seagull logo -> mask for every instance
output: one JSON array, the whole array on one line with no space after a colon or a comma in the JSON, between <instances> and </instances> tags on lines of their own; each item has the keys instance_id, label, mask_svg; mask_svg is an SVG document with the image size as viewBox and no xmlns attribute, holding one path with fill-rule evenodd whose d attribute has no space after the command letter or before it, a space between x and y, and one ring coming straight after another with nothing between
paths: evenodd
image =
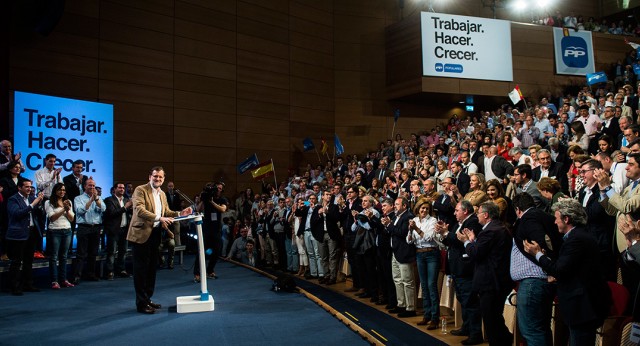
<instances>
[{"instance_id":1,"label":"seagull logo","mask_svg":"<svg viewBox=\"0 0 640 346\"><path fill-rule=\"evenodd\" d=\"M602 74L595 74L597 75L590 76L589 81L590 82L596 80L598 80L604 77L604 75Z\"/></svg>"}]
</instances>

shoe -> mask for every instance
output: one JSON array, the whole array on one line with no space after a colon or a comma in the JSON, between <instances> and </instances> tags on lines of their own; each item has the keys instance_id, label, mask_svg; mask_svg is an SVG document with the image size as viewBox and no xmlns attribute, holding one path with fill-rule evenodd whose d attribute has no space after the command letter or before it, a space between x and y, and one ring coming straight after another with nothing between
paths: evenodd
<instances>
[{"instance_id":1,"label":"shoe","mask_svg":"<svg viewBox=\"0 0 640 346\"><path fill-rule=\"evenodd\" d=\"M421 326L426 325L430 322L432 322L429 319L423 318L421 321L417 322L417 325Z\"/></svg>"},{"instance_id":2,"label":"shoe","mask_svg":"<svg viewBox=\"0 0 640 346\"><path fill-rule=\"evenodd\" d=\"M100 278L95 275L90 275L88 276L87 276L86 280L91 281L100 281Z\"/></svg>"},{"instance_id":3,"label":"shoe","mask_svg":"<svg viewBox=\"0 0 640 346\"><path fill-rule=\"evenodd\" d=\"M51 287L52 289L56 289L56 290L61 288L61 287L58 282L52 282L52 286Z\"/></svg>"},{"instance_id":4,"label":"shoe","mask_svg":"<svg viewBox=\"0 0 640 346\"><path fill-rule=\"evenodd\" d=\"M396 307L392 309L387 312L394 314L398 314L406 311L406 308L402 307Z\"/></svg>"},{"instance_id":5,"label":"shoe","mask_svg":"<svg viewBox=\"0 0 640 346\"><path fill-rule=\"evenodd\" d=\"M173 261L170 261L168 265L168 269L172 270L173 268L174 270L174 265Z\"/></svg>"},{"instance_id":6,"label":"shoe","mask_svg":"<svg viewBox=\"0 0 640 346\"><path fill-rule=\"evenodd\" d=\"M345 290L343 291L347 293L358 292L359 290L359 288L354 287L350 287L352 288L349 288Z\"/></svg>"},{"instance_id":7,"label":"shoe","mask_svg":"<svg viewBox=\"0 0 640 346\"><path fill-rule=\"evenodd\" d=\"M369 301L372 303L376 304L378 301L378 297L376 296L372 296Z\"/></svg>"},{"instance_id":8,"label":"shoe","mask_svg":"<svg viewBox=\"0 0 640 346\"><path fill-rule=\"evenodd\" d=\"M434 321L429 321L426 326L426 329L429 330L434 330L439 328L439 323Z\"/></svg>"},{"instance_id":9,"label":"shoe","mask_svg":"<svg viewBox=\"0 0 640 346\"><path fill-rule=\"evenodd\" d=\"M26 286L28 287L23 287L22 291L25 292L40 292L40 289L36 287L32 286Z\"/></svg>"},{"instance_id":10,"label":"shoe","mask_svg":"<svg viewBox=\"0 0 640 346\"><path fill-rule=\"evenodd\" d=\"M108 273L107 278L108 281L113 281L114 279L114 274L115 273L112 272Z\"/></svg>"},{"instance_id":11,"label":"shoe","mask_svg":"<svg viewBox=\"0 0 640 346\"><path fill-rule=\"evenodd\" d=\"M65 280L62 284L61 286L64 287L74 287L75 285L71 283L67 280Z\"/></svg>"},{"instance_id":12,"label":"shoe","mask_svg":"<svg viewBox=\"0 0 640 346\"><path fill-rule=\"evenodd\" d=\"M335 282L337 282L335 278L334 279L330 279L325 281L324 284L327 285L333 285L337 283Z\"/></svg>"},{"instance_id":13,"label":"shoe","mask_svg":"<svg viewBox=\"0 0 640 346\"><path fill-rule=\"evenodd\" d=\"M17 289L13 289L11 293L12 295L17 296L23 296L23 292L21 290Z\"/></svg>"},{"instance_id":14,"label":"shoe","mask_svg":"<svg viewBox=\"0 0 640 346\"><path fill-rule=\"evenodd\" d=\"M362 298L368 298L372 296L366 292L362 292L364 293L359 293L355 294L357 297Z\"/></svg>"},{"instance_id":15,"label":"shoe","mask_svg":"<svg viewBox=\"0 0 640 346\"><path fill-rule=\"evenodd\" d=\"M212 279L218 279L218 276L214 273L209 273L211 274L207 274L207 278Z\"/></svg>"},{"instance_id":16,"label":"shoe","mask_svg":"<svg viewBox=\"0 0 640 346\"><path fill-rule=\"evenodd\" d=\"M450 334L456 336L468 336L470 335L469 332L462 329L455 329L450 331Z\"/></svg>"},{"instance_id":17,"label":"shoe","mask_svg":"<svg viewBox=\"0 0 640 346\"><path fill-rule=\"evenodd\" d=\"M33 257L37 259L44 259L45 257L43 253L39 251L35 251L37 252L34 252L34 256Z\"/></svg>"},{"instance_id":18,"label":"shoe","mask_svg":"<svg viewBox=\"0 0 640 346\"><path fill-rule=\"evenodd\" d=\"M150 302L147 304L151 307L155 309L161 309L161 304L158 304L150 301Z\"/></svg>"},{"instance_id":19,"label":"shoe","mask_svg":"<svg viewBox=\"0 0 640 346\"><path fill-rule=\"evenodd\" d=\"M145 305L145 306L138 307L137 310L140 313L149 314L153 314L157 311L154 308L149 305Z\"/></svg>"},{"instance_id":20,"label":"shoe","mask_svg":"<svg viewBox=\"0 0 640 346\"><path fill-rule=\"evenodd\" d=\"M79 285L80 281L81 281L80 277L76 276L73 281L74 286L75 285Z\"/></svg>"},{"instance_id":21,"label":"shoe","mask_svg":"<svg viewBox=\"0 0 640 346\"><path fill-rule=\"evenodd\" d=\"M9 261L9 259L7 255L6 254L2 254L4 255L0 256L0 261Z\"/></svg>"},{"instance_id":22,"label":"shoe","mask_svg":"<svg viewBox=\"0 0 640 346\"><path fill-rule=\"evenodd\" d=\"M123 278L127 278L131 277L131 274L130 274L124 270L119 273L118 274L119 277Z\"/></svg>"},{"instance_id":23,"label":"shoe","mask_svg":"<svg viewBox=\"0 0 640 346\"><path fill-rule=\"evenodd\" d=\"M199 275L194 275L194 282L199 283L201 280Z\"/></svg>"},{"instance_id":24,"label":"shoe","mask_svg":"<svg viewBox=\"0 0 640 346\"><path fill-rule=\"evenodd\" d=\"M413 317L417 316L416 312L414 311L406 311L398 313L398 317L400 318Z\"/></svg>"},{"instance_id":25,"label":"shoe","mask_svg":"<svg viewBox=\"0 0 640 346\"><path fill-rule=\"evenodd\" d=\"M461 342L462 345L479 345L485 342L480 338L469 338L462 341Z\"/></svg>"},{"instance_id":26,"label":"shoe","mask_svg":"<svg viewBox=\"0 0 640 346\"><path fill-rule=\"evenodd\" d=\"M325 277L319 277L318 282L320 284L324 284L326 279Z\"/></svg>"},{"instance_id":27,"label":"shoe","mask_svg":"<svg viewBox=\"0 0 640 346\"><path fill-rule=\"evenodd\" d=\"M377 303L374 304L377 305L386 305L388 304L388 300L384 299L379 299Z\"/></svg>"},{"instance_id":28,"label":"shoe","mask_svg":"<svg viewBox=\"0 0 640 346\"><path fill-rule=\"evenodd\" d=\"M396 304L390 303L386 305L385 308L387 310L392 310L396 308L397 307Z\"/></svg>"}]
</instances>

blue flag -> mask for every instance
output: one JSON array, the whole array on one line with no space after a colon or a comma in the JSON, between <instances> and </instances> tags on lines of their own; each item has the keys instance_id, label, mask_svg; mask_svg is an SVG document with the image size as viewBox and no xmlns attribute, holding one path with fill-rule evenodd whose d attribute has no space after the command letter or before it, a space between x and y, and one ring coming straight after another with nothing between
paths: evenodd
<instances>
[{"instance_id":1,"label":"blue flag","mask_svg":"<svg viewBox=\"0 0 640 346\"><path fill-rule=\"evenodd\" d=\"M336 151L336 155L342 155L344 152L344 148L340 141L340 140L337 134L334 134L334 140Z\"/></svg>"},{"instance_id":2,"label":"blue flag","mask_svg":"<svg viewBox=\"0 0 640 346\"><path fill-rule=\"evenodd\" d=\"M640 64L634 64L633 66L633 70L636 75L640 75Z\"/></svg>"},{"instance_id":3,"label":"blue flag","mask_svg":"<svg viewBox=\"0 0 640 346\"><path fill-rule=\"evenodd\" d=\"M397 107L394 111L394 122L397 122L399 118L400 114L400 109L398 108Z\"/></svg>"},{"instance_id":4,"label":"blue flag","mask_svg":"<svg viewBox=\"0 0 640 346\"><path fill-rule=\"evenodd\" d=\"M607 82L607 76L605 72L595 72L597 73L586 74L587 84L590 85Z\"/></svg>"},{"instance_id":5,"label":"blue flag","mask_svg":"<svg viewBox=\"0 0 640 346\"><path fill-rule=\"evenodd\" d=\"M259 161L256 154L254 153L253 155L247 158L239 164L238 163L237 169L240 174L242 174L255 166L259 165Z\"/></svg>"},{"instance_id":6,"label":"blue flag","mask_svg":"<svg viewBox=\"0 0 640 346\"><path fill-rule=\"evenodd\" d=\"M314 144L310 138L308 137L303 140L303 151L305 152L311 150L312 150L315 148Z\"/></svg>"}]
</instances>

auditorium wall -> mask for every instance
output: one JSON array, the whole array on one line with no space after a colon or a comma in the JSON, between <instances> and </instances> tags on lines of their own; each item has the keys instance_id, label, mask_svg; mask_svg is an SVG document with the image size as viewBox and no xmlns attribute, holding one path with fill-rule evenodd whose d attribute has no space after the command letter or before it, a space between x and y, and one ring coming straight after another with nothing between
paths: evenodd
<instances>
[{"instance_id":1,"label":"auditorium wall","mask_svg":"<svg viewBox=\"0 0 640 346\"><path fill-rule=\"evenodd\" d=\"M3 82L3 137L10 136L12 109L9 92L16 90L111 103L115 111L114 176L120 181L145 182L150 166L162 164L178 188L192 195L199 191L205 182L223 179L227 184L228 195L245 186L260 187L247 174L237 175L236 164L255 152L261 160L274 159L278 181L306 162L318 163L316 152L302 153L302 138L311 137L319 149L321 136L333 144L333 134L337 132L348 154L376 148L378 142L390 136L393 129L392 112L397 106L403 110L395 131L406 136L415 130L428 129L459 109L434 102L425 105L413 102L387 102L385 55L385 28L423 9L424 3L405 0L405 8L399 9L397 0L316 1L312 0L140 0L67 0L62 18L49 35L36 34L15 25L11 26L10 44L8 61L3 60L8 76ZM466 0L442 9L457 14L491 16L491 12L476 0ZM2 9L15 10L5 1ZM585 6L585 11L596 11L595 7ZM104 187L112 182L97 182Z\"/></svg>"}]
</instances>

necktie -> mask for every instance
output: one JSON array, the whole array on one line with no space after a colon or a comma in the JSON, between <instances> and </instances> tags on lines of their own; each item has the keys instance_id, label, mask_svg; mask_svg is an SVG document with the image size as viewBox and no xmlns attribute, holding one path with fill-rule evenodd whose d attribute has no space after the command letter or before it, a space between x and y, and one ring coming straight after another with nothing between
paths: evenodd
<instances>
[{"instance_id":1,"label":"necktie","mask_svg":"<svg viewBox=\"0 0 640 346\"><path fill-rule=\"evenodd\" d=\"M591 188L585 187L585 194L583 200L583 204L582 202L583 207L586 207L589 199L592 194Z\"/></svg>"},{"instance_id":2,"label":"necktie","mask_svg":"<svg viewBox=\"0 0 640 346\"><path fill-rule=\"evenodd\" d=\"M382 181L384 173L384 170L380 169L382 170L380 170L379 181Z\"/></svg>"},{"instance_id":3,"label":"necktie","mask_svg":"<svg viewBox=\"0 0 640 346\"><path fill-rule=\"evenodd\" d=\"M638 184L640 180L637 180L632 183L632 187L629 192L630 197L631 195Z\"/></svg>"}]
</instances>

